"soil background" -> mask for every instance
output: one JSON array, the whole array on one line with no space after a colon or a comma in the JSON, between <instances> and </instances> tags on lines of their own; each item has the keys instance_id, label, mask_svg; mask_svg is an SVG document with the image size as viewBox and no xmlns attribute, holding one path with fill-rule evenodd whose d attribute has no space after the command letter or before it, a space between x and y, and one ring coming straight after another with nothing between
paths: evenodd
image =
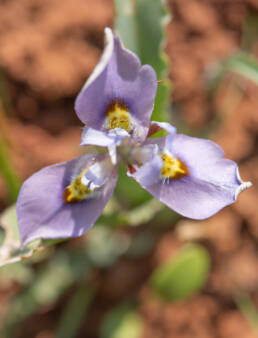
<instances>
[{"instance_id":1,"label":"soil background","mask_svg":"<svg viewBox=\"0 0 258 338\"><path fill-rule=\"evenodd\" d=\"M224 148L227 157L238 162L243 180L251 180L254 186L240 196L238 201L211 218L194 224L190 220L180 219L174 228L163 235L150 255L140 260L120 260L102 276L102 284L78 337L98 338L98 326L106 310L134 294L139 302L141 315L144 321L144 338L254 338L256 334L236 305L234 298L237 291L242 290L250 295L258 307L258 150L258 88L252 82L229 73L212 94L207 84L207 78L215 65L243 46L243 27L247 16L258 11L258 1L251 0L169 0L168 4L174 18L167 28L167 51L170 61L170 75L173 82L172 105L172 122L174 111L193 133L200 133L219 117L219 125L208 135ZM114 11L111 0L0 0L0 57L1 75L4 79L7 107L7 136L11 146L11 159L20 177L24 179L44 166L76 157L79 153L79 142L82 125L76 116L73 106L76 95L96 64L103 48L103 27L113 25ZM153 268L162 262L188 240L199 241L207 247L212 257L212 270L205 288L197 295L182 303L165 304L151 297L146 280ZM48 312L37 314L27 320L16 333L18 338L54 338L52 329L61 308L60 301ZM4 182L0 177L0 209L7 207L7 190ZM258 41L248 48L250 52L258 57ZM0 288L0 301L7 291ZM14 293L15 289L10 288L9 293Z\"/></svg>"}]
</instances>

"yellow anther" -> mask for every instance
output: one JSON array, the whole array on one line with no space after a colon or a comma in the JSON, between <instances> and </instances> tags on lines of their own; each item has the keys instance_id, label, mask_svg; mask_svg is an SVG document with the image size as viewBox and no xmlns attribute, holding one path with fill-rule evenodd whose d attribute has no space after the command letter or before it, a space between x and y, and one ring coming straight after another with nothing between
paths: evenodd
<instances>
[{"instance_id":1,"label":"yellow anther","mask_svg":"<svg viewBox=\"0 0 258 338\"><path fill-rule=\"evenodd\" d=\"M163 161L163 166L161 170L161 176L164 178L174 179L178 179L188 174L188 169L184 162L177 158L173 158L173 157L167 154L164 153L160 155Z\"/></svg>"},{"instance_id":2,"label":"yellow anther","mask_svg":"<svg viewBox=\"0 0 258 338\"><path fill-rule=\"evenodd\" d=\"M76 203L81 201L88 197L91 192L92 192L86 185L82 184L81 180L84 174L86 173L87 169L84 169L77 178L72 181L66 188L64 191L63 195L63 199L65 203Z\"/></svg>"},{"instance_id":3,"label":"yellow anther","mask_svg":"<svg viewBox=\"0 0 258 338\"><path fill-rule=\"evenodd\" d=\"M130 115L129 110L127 106L123 101L119 99L114 99L108 106L106 110L107 122L107 127L108 129L121 128L126 130L129 131L131 130L131 126Z\"/></svg>"}]
</instances>

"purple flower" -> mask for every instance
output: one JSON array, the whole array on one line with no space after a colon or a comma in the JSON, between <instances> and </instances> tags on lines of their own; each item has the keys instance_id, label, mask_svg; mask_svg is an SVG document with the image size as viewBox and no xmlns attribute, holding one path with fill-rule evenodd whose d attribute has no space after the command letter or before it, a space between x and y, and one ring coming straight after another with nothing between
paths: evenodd
<instances>
[{"instance_id":1,"label":"purple flower","mask_svg":"<svg viewBox=\"0 0 258 338\"><path fill-rule=\"evenodd\" d=\"M73 160L44 168L30 177L23 185L17 201L17 210L20 233L23 246L37 238L50 239L80 236L92 226L100 215L112 194L117 180L117 163L124 159L130 169L127 174L132 177L154 196L169 207L184 216L196 219L201 219L209 217L227 205L234 202L240 192L251 186L251 182L242 182L235 162L225 159L222 149L211 141L176 134L176 128L165 122L150 122L157 86L155 71L148 65L141 66L139 59L131 52L123 48L118 37L114 36L110 29L106 28L106 46L101 59L76 99L75 108L79 117L86 125L82 134L81 145L95 145L108 148L109 155L88 154ZM162 138L148 138L159 129L165 129L169 135Z\"/></svg>"},{"instance_id":2,"label":"purple flower","mask_svg":"<svg viewBox=\"0 0 258 338\"><path fill-rule=\"evenodd\" d=\"M183 216L195 219L203 219L211 216L224 207L236 201L239 193L251 186L251 182L243 182L240 177L237 165L235 162L224 158L224 153L222 149L212 141L196 138L174 133L169 134L171 135L161 138L153 138L146 141L144 145L134 149L131 155L135 160L135 165L131 167L131 171L127 174L132 177L144 188L154 196L169 207ZM146 159L146 148L148 148L148 155Z\"/></svg>"},{"instance_id":3,"label":"purple flower","mask_svg":"<svg viewBox=\"0 0 258 338\"><path fill-rule=\"evenodd\" d=\"M39 238L46 239L64 238L80 236L92 226L100 215L113 192L117 179L116 167L114 167L108 157L98 155L88 154L73 160L46 167L31 176L23 185L18 198L17 205L17 212L22 245Z\"/></svg>"},{"instance_id":4,"label":"purple flower","mask_svg":"<svg viewBox=\"0 0 258 338\"><path fill-rule=\"evenodd\" d=\"M129 137L132 143L143 142L147 135L157 89L157 80L156 75L152 67L148 65L141 66L140 61L136 55L123 47L119 38L113 35L111 29L105 28L105 49L100 61L80 92L75 103L75 110L78 116L86 126L82 136L81 145L91 144L108 147L113 162L116 162L116 147L120 145L123 139Z\"/></svg>"}]
</instances>

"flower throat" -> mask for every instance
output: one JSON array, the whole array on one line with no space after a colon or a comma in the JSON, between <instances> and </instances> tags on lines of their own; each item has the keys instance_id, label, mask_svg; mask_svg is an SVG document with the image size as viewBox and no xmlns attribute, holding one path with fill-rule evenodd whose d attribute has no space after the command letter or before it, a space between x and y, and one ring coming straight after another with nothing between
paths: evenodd
<instances>
[{"instance_id":1,"label":"flower throat","mask_svg":"<svg viewBox=\"0 0 258 338\"><path fill-rule=\"evenodd\" d=\"M112 100L108 105L105 112L106 118L106 125L107 129L112 129L119 128L127 130L125 131L130 131L131 129L131 125L130 114L129 109L125 102L120 99L115 98L117 99Z\"/></svg>"},{"instance_id":2,"label":"flower throat","mask_svg":"<svg viewBox=\"0 0 258 338\"><path fill-rule=\"evenodd\" d=\"M80 174L80 175L69 184L64 191L63 195L63 199L65 203L75 203L83 201L85 199L91 194L92 190L87 186L82 183L82 176L86 173L87 169L84 169Z\"/></svg>"},{"instance_id":3,"label":"flower throat","mask_svg":"<svg viewBox=\"0 0 258 338\"><path fill-rule=\"evenodd\" d=\"M184 162L177 158L173 158L173 157L165 153L162 153L161 156L163 162L163 166L161 170L161 176L166 179L178 179L188 175L188 169Z\"/></svg>"}]
</instances>

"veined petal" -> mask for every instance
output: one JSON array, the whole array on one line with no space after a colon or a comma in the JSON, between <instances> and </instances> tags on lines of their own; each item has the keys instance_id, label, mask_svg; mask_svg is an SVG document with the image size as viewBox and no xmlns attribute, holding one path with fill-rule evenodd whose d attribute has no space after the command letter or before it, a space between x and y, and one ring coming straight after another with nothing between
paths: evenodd
<instances>
[{"instance_id":1,"label":"veined petal","mask_svg":"<svg viewBox=\"0 0 258 338\"><path fill-rule=\"evenodd\" d=\"M110 28L105 28L105 48L99 63L77 97L75 104L75 109L78 116L88 127L100 130L107 127L106 119L109 112L110 107L116 107L118 114L123 113L123 108L127 115L127 122L121 125L128 129L128 123L132 125L132 137L136 137L143 140L146 136L151 115L153 109L157 86L157 81L155 72L151 66L147 65L141 66L140 61L136 55L123 47L119 38L114 36ZM111 125L117 125L112 122ZM111 118L115 117L111 114Z\"/></svg>"},{"instance_id":2,"label":"veined petal","mask_svg":"<svg viewBox=\"0 0 258 338\"><path fill-rule=\"evenodd\" d=\"M163 163L158 179L153 179L154 183L151 185L147 184L139 168L133 175L136 180L148 191L155 197L172 209L184 216L195 219L203 219L211 216L224 207L236 201L238 193L251 186L251 182L243 182L239 176L237 164L230 160L224 158L224 153L222 149L212 141L190 137L185 135L175 134L172 139L168 136L163 138L148 140L148 143L155 143L158 145Z\"/></svg>"},{"instance_id":3,"label":"veined petal","mask_svg":"<svg viewBox=\"0 0 258 338\"><path fill-rule=\"evenodd\" d=\"M100 215L111 196L117 180L116 168L105 162L105 158L98 155L88 154L74 160L46 167L34 174L24 182L19 195L17 203L17 212L22 245L39 238L44 239L51 239L73 237L80 236L92 226ZM85 182L79 183L79 188L84 188L85 191L89 192L89 197L78 200L75 199L65 200L65 193L71 185L74 190L76 180L89 172L92 173L97 170L96 177L85 177L89 186L84 186ZM110 169L104 170L106 178L101 177L100 166L109 166Z\"/></svg>"}]
</instances>

